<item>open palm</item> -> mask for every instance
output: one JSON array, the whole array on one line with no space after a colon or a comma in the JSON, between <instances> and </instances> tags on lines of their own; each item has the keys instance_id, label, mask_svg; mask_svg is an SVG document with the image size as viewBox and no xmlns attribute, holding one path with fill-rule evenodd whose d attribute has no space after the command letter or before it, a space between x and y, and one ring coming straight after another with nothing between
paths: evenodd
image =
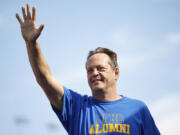
<instances>
[{"instance_id":1,"label":"open palm","mask_svg":"<svg viewBox=\"0 0 180 135\"><path fill-rule=\"evenodd\" d=\"M30 10L30 6L31 5L27 4L27 14L24 7L22 7L22 10L24 22L22 20L19 16L20 15L16 14L16 17L19 22L21 26L21 30L22 34L23 37L26 42L35 42L39 36L41 32L44 27L43 23L39 28L36 25L36 10L34 6L32 9L32 16Z\"/></svg>"}]
</instances>

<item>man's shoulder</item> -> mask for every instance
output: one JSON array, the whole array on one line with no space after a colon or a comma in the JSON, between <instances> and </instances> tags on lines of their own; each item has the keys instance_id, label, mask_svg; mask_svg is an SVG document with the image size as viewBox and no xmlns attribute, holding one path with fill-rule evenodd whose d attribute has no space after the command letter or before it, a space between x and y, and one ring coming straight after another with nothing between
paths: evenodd
<instances>
[{"instance_id":1,"label":"man's shoulder","mask_svg":"<svg viewBox=\"0 0 180 135\"><path fill-rule=\"evenodd\" d=\"M125 102L131 105L138 107L146 107L146 104L141 100L134 98L126 97L125 95L124 99L124 103Z\"/></svg>"}]
</instances>

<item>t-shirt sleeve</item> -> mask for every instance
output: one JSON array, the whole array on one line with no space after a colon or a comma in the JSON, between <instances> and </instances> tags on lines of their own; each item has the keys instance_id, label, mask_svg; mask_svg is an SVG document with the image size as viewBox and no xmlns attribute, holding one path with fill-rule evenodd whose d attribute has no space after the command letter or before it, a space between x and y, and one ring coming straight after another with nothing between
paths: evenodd
<instances>
[{"instance_id":1,"label":"t-shirt sleeve","mask_svg":"<svg viewBox=\"0 0 180 135\"><path fill-rule=\"evenodd\" d=\"M52 105L51 105L53 110L56 114L64 127L69 134L69 130L70 132L72 127L73 129L72 120L73 122L73 118L75 118L75 114L78 114L78 111L80 111L80 108L82 96L79 94L71 90L66 88L65 86L64 89L63 104L63 108L61 113Z\"/></svg>"},{"instance_id":2,"label":"t-shirt sleeve","mask_svg":"<svg viewBox=\"0 0 180 135\"><path fill-rule=\"evenodd\" d=\"M143 135L160 135L160 133L156 125L150 112L147 106L145 104L144 106L141 113L142 113L142 128L143 132L142 130Z\"/></svg>"}]
</instances>

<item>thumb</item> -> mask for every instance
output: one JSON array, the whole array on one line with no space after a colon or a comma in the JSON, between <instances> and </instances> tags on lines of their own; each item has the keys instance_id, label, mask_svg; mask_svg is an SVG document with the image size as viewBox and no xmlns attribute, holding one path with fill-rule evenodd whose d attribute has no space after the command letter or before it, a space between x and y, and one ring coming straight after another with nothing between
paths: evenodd
<instances>
[{"instance_id":1,"label":"thumb","mask_svg":"<svg viewBox=\"0 0 180 135\"><path fill-rule=\"evenodd\" d=\"M40 34L42 31L44 27L44 24L40 24L42 25L38 28L38 33Z\"/></svg>"},{"instance_id":2,"label":"thumb","mask_svg":"<svg viewBox=\"0 0 180 135\"><path fill-rule=\"evenodd\" d=\"M37 38L38 38L42 31L44 27L44 24L42 24L37 30L37 31L34 36L35 41Z\"/></svg>"}]
</instances>

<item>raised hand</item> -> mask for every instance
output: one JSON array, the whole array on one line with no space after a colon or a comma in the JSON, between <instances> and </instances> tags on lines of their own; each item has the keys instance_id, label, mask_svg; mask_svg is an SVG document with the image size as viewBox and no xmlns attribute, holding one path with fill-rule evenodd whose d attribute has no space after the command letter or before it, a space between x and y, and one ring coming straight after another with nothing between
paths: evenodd
<instances>
[{"instance_id":1,"label":"raised hand","mask_svg":"<svg viewBox=\"0 0 180 135\"><path fill-rule=\"evenodd\" d=\"M30 6L31 5L27 4L27 14L24 7L22 7L22 10L24 22L22 20L19 16L20 15L16 14L16 17L20 24L21 28L22 35L25 41L28 42L35 42L41 33L44 27L44 24L43 24L38 28L36 25L36 9L34 6L32 9L32 16L30 10Z\"/></svg>"}]
</instances>

